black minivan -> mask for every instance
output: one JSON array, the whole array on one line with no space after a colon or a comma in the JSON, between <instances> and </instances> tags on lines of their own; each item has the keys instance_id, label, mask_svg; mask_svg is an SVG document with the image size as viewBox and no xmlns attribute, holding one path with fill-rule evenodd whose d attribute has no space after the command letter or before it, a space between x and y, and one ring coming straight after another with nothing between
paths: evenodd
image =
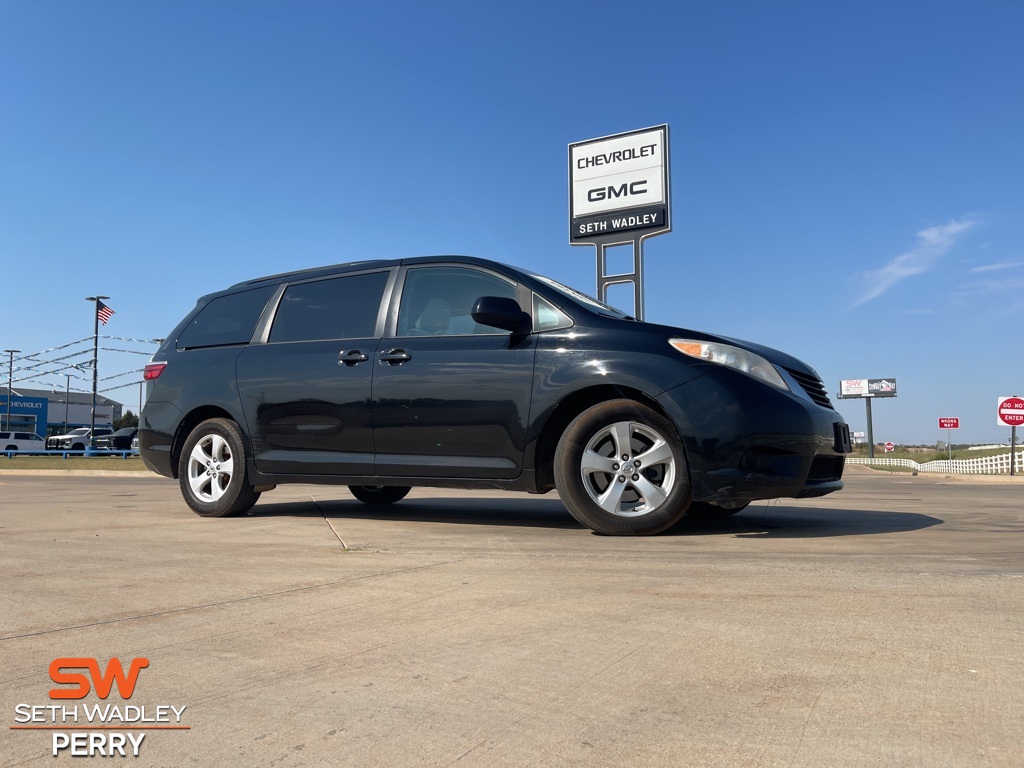
<instances>
[{"instance_id":1,"label":"black minivan","mask_svg":"<svg viewBox=\"0 0 1024 768\"><path fill-rule=\"evenodd\" d=\"M604 534L653 534L668 528L685 514L730 515L761 498L819 496L839 490L851 437L814 370L799 360L763 346L701 332L641 322L553 280L498 263L467 257L446 256L344 264L254 279L200 299L194 310L170 333L144 371L149 390L139 432L141 456L153 471L178 479L185 501L200 516L219 517L243 512L279 483L346 484L357 499L372 504L396 503L414 486L493 488L540 493L556 489L571 514L584 525Z\"/></svg>"}]
</instances>

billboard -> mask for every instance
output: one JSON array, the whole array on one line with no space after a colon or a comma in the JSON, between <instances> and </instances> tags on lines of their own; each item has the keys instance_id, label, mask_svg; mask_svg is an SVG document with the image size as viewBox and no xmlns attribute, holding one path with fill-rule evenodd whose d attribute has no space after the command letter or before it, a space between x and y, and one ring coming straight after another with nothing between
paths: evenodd
<instances>
[{"instance_id":1,"label":"billboard","mask_svg":"<svg viewBox=\"0 0 1024 768\"><path fill-rule=\"evenodd\" d=\"M883 378L881 379L866 379L840 380L839 399L878 397L897 397L896 379L892 378Z\"/></svg>"},{"instance_id":2,"label":"billboard","mask_svg":"<svg viewBox=\"0 0 1024 768\"><path fill-rule=\"evenodd\" d=\"M570 243L586 244L625 232L645 236L670 231L668 148L668 125L653 127L575 143L569 145L570 210Z\"/></svg>"}]
</instances>

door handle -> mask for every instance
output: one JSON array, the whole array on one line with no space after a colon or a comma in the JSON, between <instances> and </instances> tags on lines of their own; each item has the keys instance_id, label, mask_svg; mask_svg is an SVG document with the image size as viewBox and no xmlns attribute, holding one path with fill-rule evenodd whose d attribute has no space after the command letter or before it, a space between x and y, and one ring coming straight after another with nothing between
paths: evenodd
<instances>
[{"instance_id":1,"label":"door handle","mask_svg":"<svg viewBox=\"0 0 1024 768\"><path fill-rule=\"evenodd\" d=\"M350 367L355 365L361 362L365 362L369 359L368 355L359 350L350 350L352 351L339 353L338 363L339 365L344 364Z\"/></svg>"},{"instance_id":2,"label":"door handle","mask_svg":"<svg viewBox=\"0 0 1024 768\"><path fill-rule=\"evenodd\" d=\"M380 355L380 361L391 365L399 365L411 359L411 356L403 349L392 349Z\"/></svg>"}]
</instances>

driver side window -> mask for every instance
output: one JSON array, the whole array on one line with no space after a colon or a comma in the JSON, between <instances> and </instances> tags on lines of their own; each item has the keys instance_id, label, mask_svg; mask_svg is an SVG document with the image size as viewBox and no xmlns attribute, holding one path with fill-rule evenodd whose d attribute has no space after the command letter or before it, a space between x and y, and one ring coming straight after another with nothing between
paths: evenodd
<instances>
[{"instance_id":1,"label":"driver side window","mask_svg":"<svg viewBox=\"0 0 1024 768\"><path fill-rule=\"evenodd\" d=\"M425 267L408 270L401 299L398 320L398 336L504 334L508 331L476 323L471 316L473 306L478 299L484 296L516 297L516 284L473 268L453 267Z\"/></svg>"}]
</instances>

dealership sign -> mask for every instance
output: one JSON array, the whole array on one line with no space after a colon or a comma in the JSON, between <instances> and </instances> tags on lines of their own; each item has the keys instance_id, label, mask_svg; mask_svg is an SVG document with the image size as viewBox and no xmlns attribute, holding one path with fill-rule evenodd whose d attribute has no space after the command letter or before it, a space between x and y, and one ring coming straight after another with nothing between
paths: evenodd
<instances>
[{"instance_id":1,"label":"dealership sign","mask_svg":"<svg viewBox=\"0 0 1024 768\"><path fill-rule=\"evenodd\" d=\"M670 231L668 151L668 125L653 127L575 143L569 145L570 213L570 243L583 244L621 237L621 233L628 233L624 241Z\"/></svg>"},{"instance_id":2,"label":"dealership sign","mask_svg":"<svg viewBox=\"0 0 1024 768\"><path fill-rule=\"evenodd\" d=\"M866 379L840 380L840 399L855 398L897 397L896 379L888 378L886 379Z\"/></svg>"}]
</instances>

